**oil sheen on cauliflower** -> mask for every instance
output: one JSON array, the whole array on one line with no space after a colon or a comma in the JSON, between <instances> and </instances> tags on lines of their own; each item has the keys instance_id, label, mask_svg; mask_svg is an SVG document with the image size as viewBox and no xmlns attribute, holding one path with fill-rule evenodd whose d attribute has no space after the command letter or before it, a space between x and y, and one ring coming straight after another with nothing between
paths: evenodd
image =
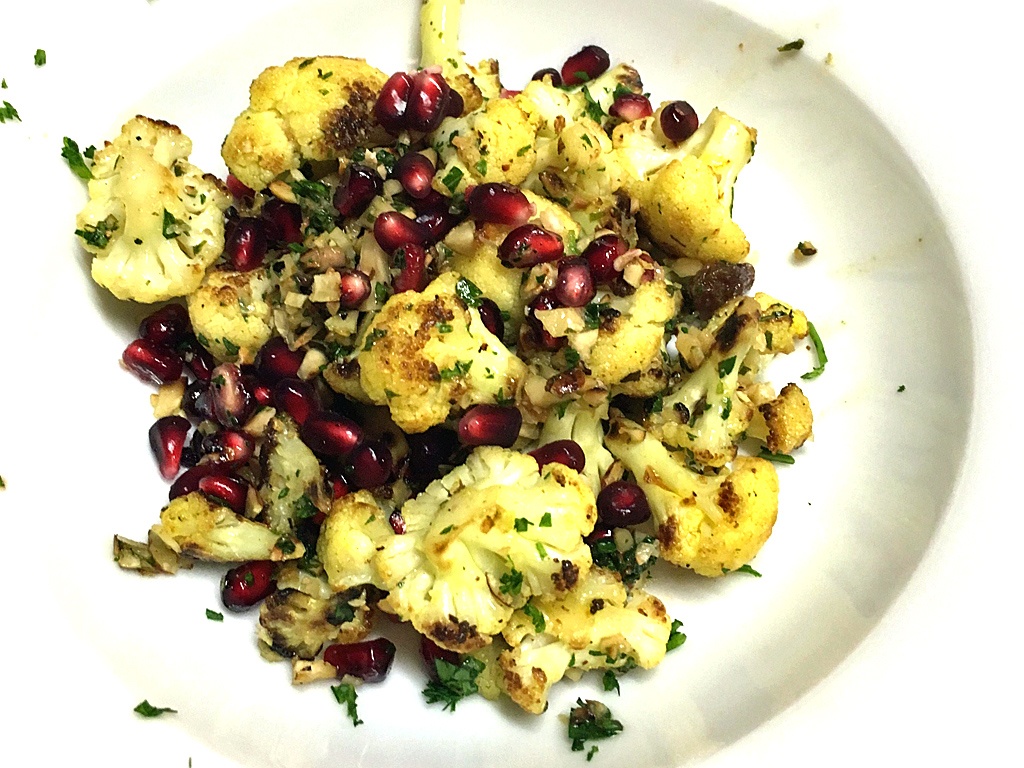
<instances>
[{"instance_id":1,"label":"oil sheen on cauliflower","mask_svg":"<svg viewBox=\"0 0 1024 768\"><path fill-rule=\"evenodd\" d=\"M377 95L386 80L384 73L360 59L335 56L290 59L285 65L267 68L250 85L250 104L235 120L222 146L222 157L232 174L252 189L261 190L281 174L298 169L303 162L332 160L358 147L378 146L390 143L391 139L375 121L373 111Z\"/></svg>"},{"instance_id":2,"label":"oil sheen on cauliflower","mask_svg":"<svg viewBox=\"0 0 1024 768\"><path fill-rule=\"evenodd\" d=\"M88 190L89 200L76 218L76 233L93 257L91 272L93 280L121 299L152 303L187 295L199 285L207 269L220 255L224 246L223 212L231 203L219 181L188 162L193 142L174 125L138 115L123 126L120 135L94 154Z\"/></svg>"},{"instance_id":3,"label":"oil sheen on cauliflower","mask_svg":"<svg viewBox=\"0 0 1024 768\"><path fill-rule=\"evenodd\" d=\"M386 540L376 558L376 567L389 594L380 607L397 614L439 645L457 652L469 652L487 645L507 625L515 608L533 596L563 595L591 570L591 555L583 537L591 532L596 520L595 497L588 484L573 470L561 464L549 464L540 470L532 457L515 451L489 446L476 449L463 464L429 485L425 491L401 507L407 533Z\"/></svg>"},{"instance_id":4,"label":"oil sheen on cauliflower","mask_svg":"<svg viewBox=\"0 0 1024 768\"><path fill-rule=\"evenodd\" d=\"M451 271L438 277L422 292L405 292L391 296L369 326L358 356L361 388L373 403L388 406L395 423L406 432L418 433L446 420L453 407L465 408L475 404L491 403L514 395L527 366L484 326L477 310L466 303L458 294L460 275Z\"/></svg>"}]
</instances>

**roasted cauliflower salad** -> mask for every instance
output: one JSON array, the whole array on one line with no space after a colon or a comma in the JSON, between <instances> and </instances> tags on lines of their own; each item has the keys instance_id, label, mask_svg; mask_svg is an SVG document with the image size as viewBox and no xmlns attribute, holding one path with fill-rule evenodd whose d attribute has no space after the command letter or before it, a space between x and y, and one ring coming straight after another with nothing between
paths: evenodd
<instances>
[{"instance_id":1,"label":"roasted cauliflower salad","mask_svg":"<svg viewBox=\"0 0 1024 768\"><path fill-rule=\"evenodd\" d=\"M592 44L524 84L505 84L494 59L470 64L458 45L459 0L424 1L420 68L388 74L362 59L317 54L272 64L252 81L249 105L229 124L220 149L226 169L219 178L189 163L192 143L179 127L142 115L129 120L111 141L76 158L88 175L88 199L74 224L96 283L122 300L155 305L122 355L122 366L155 388L149 442L170 497L141 541L115 535L114 558L122 568L148 575L173 573L198 561L221 564L224 608L255 613L257 643L264 658L289 664L294 684L328 680L354 713L355 686L385 679L397 649L389 631L416 632L426 666L424 697L449 709L468 694L507 698L529 713L544 713L553 685L597 669L609 691L631 669L653 670L681 640L681 621L657 595L658 580L712 578L750 569L777 521L782 469L813 435L812 406L797 381L776 389L767 377L774 357L807 349L811 381L826 364L820 338L803 311L754 288L750 242L733 215L734 185L755 152L757 131L716 107L702 119L687 101L652 101L637 70ZM593 701L579 717L609 717Z\"/></svg>"}]
</instances>

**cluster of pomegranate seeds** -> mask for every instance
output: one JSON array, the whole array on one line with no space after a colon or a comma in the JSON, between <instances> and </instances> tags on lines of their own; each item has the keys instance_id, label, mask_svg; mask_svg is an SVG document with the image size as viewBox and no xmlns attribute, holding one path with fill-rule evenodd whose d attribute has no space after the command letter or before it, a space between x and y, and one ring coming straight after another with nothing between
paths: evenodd
<instances>
[{"instance_id":1,"label":"cluster of pomegranate seeds","mask_svg":"<svg viewBox=\"0 0 1024 768\"><path fill-rule=\"evenodd\" d=\"M671 141L677 143L683 142L695 133L699 125L699 119L693 107L687 101L674 101L664 106L661 111L659 122L662 133Z\"/></svg>"},{"instance_id":2,"label":"cluster of pomegranate seeds","mask_svg":"<svg viewBox=\"0 0 1024 768\"><path fill-rule=\"evenodd\" d=\"M626 481L616 481L602 489L597 499L598 521L604 525L612 528L633 526L644 522L650 518L651 514L648 500L644 492L637 484Z\"/></svg>"},{"instance_id":3,"label":"cluster of pomegranate seeds","mask_svg":"<svg viewBox=\"0 0 1024 768\"><path fill-rule=\"evenodd\" d=\"M457 430L459 441L468 446L494 445L507 448L512 446L518 437L522 423L522 415L517 407L482 404L471 407L460 419Z\"/></svg>"},{"instance_id":4,"label":"cluster of pomegranate seeds","mask_svg":"<svg viewBox=\"0 0 1024 768\"><path fill-rule=\"evenodd\" d=\"M535 459L540 467L550 463L559 463L567 466L579 472L583 471L586 461L585 453L578 442L568 439L548 443L530 452L531 456Z\"/></svg>"},{"instance_id":5,"label":"cluster of pomegranate seeds","mask_svg":"<svg viewBox=\"0 0 1024 768\"><path fill-rule=\"evenodd\" d=\"M276 590L276 582L274 576L274 564L270 561L252 561L230 569L222 579L221 588L222 601L225 607L233 611L243 611L256 605Z\"/></svg>"},{"instance_id":6,"label":"cluster of pomegranate seeds","mask_svg":"<svg viewBox=\"0 0 1024 768\"><path fill-rule=\"evenodd\" d=\"M380 125L391 134L397 135L403 131L411 131L427 133L436 129L444 117L461 115L464 105L462 97L450 87L439 71L429 68L414 73L400 72L394 74L385 82L375 104L374 115Z\"/></svg>"},{"instance_id":7,"label":"cluster of pomegranate seeds","mask_svg":"<svg viewBox=\"0 0 1024 768\"><path fill-rule=\"evenodd\" d=\"M634 93L628 93L617 96L609 108L609 115L624 121L631 121L645 118L653 115L653 109L649 99L642 94Z\"/></svg>"},{"instance_id":8,"label":"cluster of pomegranate seeds","mask_svg":"<svg viewBox=\"0 0 1024 768\"><path fill-rule=\"evenodd\" d=\"M403 246L414 245L422 247L428 244L431 239L429 231L422 224L398 211L386 211L379 214L374 222L373 229L374 238L384 251L391 254Z\"/></svg>"}]
</instances>

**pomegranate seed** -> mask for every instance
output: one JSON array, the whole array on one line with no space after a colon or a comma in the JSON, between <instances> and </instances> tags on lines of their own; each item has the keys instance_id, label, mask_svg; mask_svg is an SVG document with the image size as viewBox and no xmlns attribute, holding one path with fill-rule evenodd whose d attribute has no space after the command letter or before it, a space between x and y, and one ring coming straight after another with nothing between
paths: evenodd
<instances>
[{"instance_id":1,"label":"pomegranate seed","mask_svg":"<svg viewBox=\"0 0 1024 768\"><path fill-rule=\"evenodd\" d=\"M389 524L396 535L404 535L406 532L406 524L399 510L394 510L389 516Z\"/></svg>"},{"instance_id":2,"label":"pomegranate seed","mask_svg":"<svg viewBox=\"0 0 1024 768\"><path fill-rule=\"evenodd\" d=\"M200 420L213 420L214 416L208 393L208 382L197 379L187 385L182 400L182 407L185 413Z\"/></svg>"},{"instance_id":3,"label":"pomegranate seed","mask_svg":"<svg viewBox=\"0 0 1024 768\"><path fill-rule=\"evenodd\" d=\"M353 469L351 478L356 487L362 489L376 488L383 485L390 479L394 464L392 452L388 446L378 441L366 441L354 449L348 459Z\"/></svg>"},{"instance_id":4,"label":"pomegranate seed","mask_svg":"<svg viewBox=\"0 0 1024 768\"><path fill-rule=\"evenodd\" d=\"M626 481L617 481L606 486L599 494L597 500L598 518L601 523L609 527L623 527L635 525L642 523L649 519L651 515L649 504L645 493L637 484Z\"/></svg>"},{"instance_id":5,"label":"pomegranate seed","mask_svg":"<svg viewBox=\"0 0 1024 768\"><path fill-rule=\"evenodd\" d=\"M155 343L173 348L191 335L191 322L186 308L179 304L169 304L164 306L147 316L139 325L138 336Z\"/></svg>"},{"instance_id":6,"label":"pomegranate seed","mask_svg":"<svg viewBox=\"0 0 1024 768\"><path fill-rule=\"evenodd\" d=\"M251 561L228 571L222 579L221 588L222 601L225 607L232 611L242 611L257 604L275 591L274 564L270 561Z\"/></svg>"},{"instance_id":7,"label":"pomegranate seed","mask_svg":"<svg viewBox=\"0 0 1024 768\"><path fill-rule=\"evenodd\" d=\"M331 492L332 500L337 500L347 495L349 491L349 487L348 483L342 475L334 471L328 471L326 478L327 485Z\"/></svg>"},{"instance_id":8,"label":"pomegranate seed","mask_svg":"<svg viewBox=\"0 0 1024 768\"><path fill-rule=\"evenodd\" d=\"M544 445L530 452L531 456L537 461L539 468L549 463L558 463L563 464L579 472L583 471L586 459L585 454L581 446L573 440L566 439L552 442Z\"/></svg>"},{"instance_id":9,"label":"pomegranate seed","mask_svg":"<svg viewBox=\"0 0 1024 768\"><path fill-rule=\"evenodd\" d=\"M387 676L395 656L397 646L385 637L355 643L330 645L324 650L323 660L336 668L340 677L351 675L365 682L380 682Z\"/></svg>"},{"instance_id":10,"label":"pomegranate seed","mask_svg":"<svg viewBox=\"0 0 1024 768\"><path fill-rule=\"evenodd\" d=\"M255 191L244 184L232 174L228 174L226 181L226 185L231 195L238 200L252 200L255 195Z\"/></svg>"},{"instance_id":11,"label":"pomegranate seed","mask_svg":"<svg viewBox=\"0 0 1024 768\"><path fill-rule=\"evenodd\" d=\"M430 638L425 635L421 635L419 651L422 659L426 665L429 675L436 680L437 675L436 662L439 659L456 666L460 664L462 660L461 654L442 647L433 642Z\"/></svg>"},{"instance_id":12,"label":"pomegranate seed","mask_svg":"<svg viewBox=\"0 0 1024 768\"><path fill-rule=\"evenodd\" d=\"M642 94L635 93L621 94L615 99L609 108L609 114L614 117L627 122L649 117L653 114L653 109L649 99Z\"/></svg>"},{"instance_id":13,"label":"pomegranate seed","mask_svg":"<svg viewBox=\"0 0 1024 768\"><path fill-rule=\"evenodd\" d=\"M582 256L587 262L593 277L599 283L607 284L615 280L620 274L614 267L615 260L627 251L627 244L622 238L613 234L607 234L594 239L584 250Z\"/></svg>"},{"instance_id":14,"label":"pomegranate seed","mask_svg":"<svg viewBox=\"0 0 1024 768\"><path fill-rule=\"evenodd\" d=\"M428 196L433 189L431 185L436 170L432 162L424 155L418 152L409 152L401 157L394 166L393 176L400 182L404 191L413 198L422 199Z\"/></svg>"},{"instance_id":15,"label":"pomegranate seed","mask_svg":"<svg viewBox=\"0 0 1024 768\"><path fill-rule=\"evenodd\" d=\"M556 337L546 330L543 325L536 317L535 312L539 310L555 309L558 305L552 291L545 291L535 297L528 306L526 317L527 324L532 334L533 340L537 346L547 350L554 351L559 349L567 343L567 339L563 337Z\"/></svg>"},{"instance_id":16,"label":"pomegranate seed","mask_svg":"<svg viewBox=\"0 0 1024 768\"><path fill-rule=\"evenodd\" d=\"M463 444L471 446L488 445L496 445L502 447L511 447L518 437L522 422L522 415L517 407L482 404L472 407L460 418L458 425L458 437Z\"/></svg>"},{"instance_id":17,"label":"pomegranate seed","mask_svg":"<svg viewBox=\"0 0 1024 768\"><path fill-rule=\"evenodd\" d=\"M246 384L251 391L253 399L259 407L264 407L272 404L272 388L265 384L259 383L257 380Z\"/></svg>"},{"instance_id":18,"label":"pomegranate seed","mask_svg":"<svg viewBox=\"0 0 1024 768\"><path fill-rule=\"evenodd\" d=\"M484 326L495 336L501 340L504 336L504 320L500 309L494 301L488 298L481 298L477 308Z\"/></svg>"},{"instance_id":19,"label":"pomegranate seed","mask_svg":"<svg viewBox=\"0 0 1024 768\"><path fill-rule=\"evenodd\" d=\"M550 77L552 86L557 87L562 86L562 77L560 72L553 68L543 68L534 73L530 80L542 81L546 77Z\"/></svg>"},{"instance_id":20,"label":"pomegranate seed","mask_svg":"<svg viewBox=\"0 0 1024 768\"><path fill-rule=\"evenodd\" d=\"M660 121L661 130L670 141L677 143L685 141L699 128L699 118L691 105L684 101L675 101L668 104L661 110Z\"/></svg>"},{"instance_id":21,"label":"pomegranate seed","mask_svg":"<svg viewBox=\"0 0 1024 768\"><path fill-rule=\"evenodd\" d=\"M222 471L226 468L236 468L249 461L254 451L253 439L243 432L227 429L204 438L203 444L204 455L212 460L208 462Z\"/></svg>"},{"instance_id":22,"label":"pomegranate seed","mask_svg":"<svg viewBox=\"0 0 1024 768\"><path fill-rule=\"evenodd\" d=\"M301 351L291 349L286 341L281 337L273 337L261 348L256 357L255 364L259 381L269 384L273 384L282 379L296 377L304 357Z\"/></svg>"},{"instance_id":23,"label":"pomegranate seed","mask_svg":"<svg viewBox=\"0 0 1024 768\"><path fill-rule=\"evenodd\" d=\"M339 304L341 310L348 311L358 309L371 294L371 283L367 274L359 270L342 270L339 275L340 279L340 293Z\"/></svg>"},{"instance_id":24,"label":"pomegranate seed","mask_svg":"<svg viewBox=\"0 0 1024 768\"><path fill-rule=\"evenodd\" d=\"M359 164L353 164L348 167L344 181L336 189L333 200L334 208L344 217L358 217L364 212L374 197L380 195L383 190L383 182L376 170L365 165Z\"/></svg>"},{"instance_id":25,"label":"pomegranate seed","mask_svg":"<svg viewBox=\"0 0 1024 768\"><path fill-rule=\"evenodd\" d=\"M225 363L218 366L213 370L208 392L216 421L226 427L233 427L243 423L251 413L253 406L252 395L246 388L239 365L231 363Z\"/></svg>"},{"instance_id":26,"label":"pomegranate seed","mask_svg":"<svg viewBox=\"0 0 1024 768\"><path fill-rule=\"evenodd\" d=\"M377 216L373 228L374 237L383 250L388 253L393 253L399 248L405 245L412 244L423 246L429 242L430 237L425 227L398 211L385 211Z\"/></svg>"},{"instance_id":27,"label":"pomegranate seed","mask_svg":"<svg viewBox=\"0 0 1024 768\"><path fill-rule=\"evenodd\" d=\"M187 336L177 347L183 358L185 365L193 374L196 378L205 382L209 381L216 363L213 357L199 342L194 336Z\"/></svg>"},{"instance_id":28,"label":"pomegranate seed","mask_svg":"<svg viewBox=\"0 0 1024 768\"><path fill-rule=\"evenodd\" d=\"M426 253L423 247L414 243L410 243L399 248L395 254L395 263L401 267L398 275L394 277L392 284L395 292L414 291L418 292L423 291L428 282L426 271Z\"/></svg>"},{"instance_id":29,"label":"pomegranate seed","mask_svg":"<svg viewBox=\"0 0 1024 768\"><path fill-rule=\"evenodd\" d=\"M446 116L457 117L461 116L465 109L465 104L462 96L456 89L451 89L449 95L446 108Z\"/></svg>"},{"instance_id":30,"label":"pomegranate seed","mask_svg":"<svg viewBox=\"0 0 1024 768\"><path fill-rule=\"evenodd\" d=\"M226 238L224 252L233 269L240 272L250 271L262 265L266 255L268 246L266 228L266 223L260 219L250 218L239 219Z\"/></svg>"},{"instance_id":31,"label":"pomegranate seed","mask_svg":"<svg viewBox=\"0 0 1024 768\"><path fill-rule=\"evenodd\" d=\"M207 496L226 505L239 515L245 511L248 489L248 484L239 477L232 475L211 474L199 478L197 486L198 490Z\"/></svg>"},{"instance_id":32,"label":"pomegranate seed","mask_svg":"<svg viewBox=\"0 0 1024 768\"><path fill-rule=\"evenodd\" d=\"M347 457L363 440L363 429L352 420L333 412L323 411L309 416L301 426L301 438L315 453L330 457Z\"/></svg>"},{"instance_id":33,"label":"pomegranate seed","mask_svg":"<svg viewBox=\"0 0 1024 768\"><path fill-rule=\"evenodd\" d=\"M411 90L405 115L405 124L409 130L427 133L436 129L448 112L451 89L440 72L428 70L420 70L412 76Z\"/></svg>"},{"instance_id":34,"label":"pomegranate seed","mask_svg":"<svg viewBox=\"0 0 1024 768\"><path fill-rule=\"evenodd\" d=\"M609 54L601 47L594 45L588 45L568 58L562 66L561 71L562 82L566 85L574 85L587 82L594 79L605 72L610 66Z\"/></svg>"},{"instance_id":35,"label":"pomegranate seed","mask_svg":"<svg viewBox=\"0 0 1024 768\"><path fill-rule=\"evenodd\" d=\"M199 482L204 477L222 472L222 467L211 463L201 463L187 469L171 484L168 495L169 501L199 490Z\"/></svg>"},{"instance_id":36,"label":"pomegranate seed","mask_svg":"<svg viewBox=\"0 0 1024 768\"><path fill-rule=\"evenodd\" d=\"M152 451L157 460L160 473L165 480L173 480L180 470L183 450L187 442L187 437L192 424L186 419L179 416L167 416L159 419L152 425L149 431L149 440Z\"/></svg>"},{"instance_id":37,"label":"pomegranate seed","mask_svg":"<svg viewBox=\"0 0 1024 768\"><path fill-rule=\"evenodd\" d=\"M183 369L183 359L176 351L145 338L139 338L130 343L122 353L122 361L127 369L131 371L143 381L155 384L168 383L181 377Z\"/></svg>"},{"instance_id":38,"label":"pomegranate seed","mask_svg":"<svg viewBox=\"0 0 1024 768\"><path fill-rule=\"evenodd\" d=\"M406 128L406 115L413 83L413 78L406 72L397 72L386 81L379 94L374 107L374 114L379 124L389 133L396 135Z\"/></svg>"},{"instance_id":39,"label":"pomegranate seed","mask_svg":"<svg viewBox=\"0 0 1024 768\"><path fill-rule=\"evenodd\" d=\"M564 257L564 246L560 236L533 224L525 224L512 230L504 239L498 249L498 256L504 265L517 268L528 268L540 263L556 261Z\"/></svg>"},{"instance_id":40,"label":"pomegranate seed","mask_svg":"<svg viewBox=\"0 0 1024 768\"><path fill-rule=\"evenodd\" d=\"M433 210L417 215L415 220L429 235L429 243L435 243L441 241L461 220L461 216L445 210Z\"/></svg>"},{"instance_id":41,"label":"pomegranate seed","mask_svg":"<svg viewBox=\"0 0 1024 768\"><path fill-rule=\"evenodd\" d=\"M478 221L501 224L515 227L525 224L535 212L535 207L518 187L506 183L494 182L475 186L466 199L470 215Z\"/></svg>"},{"instance_id":42,"label":"pomegranate seed","mask_svg":"<svg viewBox=\"0 0 1024 768\"><path fill-rule=\"evenodd\" d=\"M287 203L276 198L271 198L263 206L260 213L260 218L266 223L266 233L269 240L279 243L301 243L304 238L302 227L302 214L300 206L295 203Z\"/></svg>"},{"instance_id":43,"label":"pomegranate seed","mask_svg":"<svg viewBox=\"0 0 1024 768\"><path fill-rule=\"evenodd\" d=\"M439 477L441 465L447 462L458 447L457 435L452 431L440 426L434 426L421 433L410 434L406 436L409 449L406 470L406 478L420 486L425 486L431 481Z\"/></svg>"},{"instance_id":44,"label":"pomegranate seed","mask_svg":"<svg viewBox=\"0 0 1024 768\"><path fill-rule=\"evenodd\" d=\"M570 307L583 307L591 301L596 294L596 286L587 261L581 258L575 258L560 262L558 274L552 292L555 299L561 306Z\"/></svg>"},{"instance_id":45,"label":"pomegranate seed","mask_svg":"<svg viewBox=\"0 0 1024 768\"><path fill-rule=\"evenodd\" d=\"M293 418L300 426L306 422L310 415L320 410L320 403L315 389L310 383L296 378L290 378L279 381L274 387L272 393L272 401L275 407L285 412Z\"/></svg>"}]
</instances>

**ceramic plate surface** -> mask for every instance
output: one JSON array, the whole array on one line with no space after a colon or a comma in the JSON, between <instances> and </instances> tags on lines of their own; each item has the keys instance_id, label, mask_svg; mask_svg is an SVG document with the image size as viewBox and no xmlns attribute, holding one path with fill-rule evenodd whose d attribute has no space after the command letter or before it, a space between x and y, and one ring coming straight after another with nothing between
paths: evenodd
<instances>
[{"instance_id":1,"label":"ceramic plate surface","mask_svg":"<svg viewBox=\"0 0 1024 768\"><path fill-rule=\"evenodd\" d=\"M631 4L591 0L585 26L568 4L467 0L461 40L469 58L498 57L508 88L593 41L638 69L654 101L685 98L703 115L716 106L758 129L757 153L738 181L734 214L752 242L758 288L803 309L821 333L830 359L824 376L802 385L815 410L815 438L781 474L780 521L754 565L762 578L739 574L712 581L662 569L651 586L683 624L689 640L651 673L636 671L622 680L621 697L601 692L599 679L555 687L547 714L536 718L480 699L462 702L454 715L422 703L423 676L411 637L398 630L399 657L387 683L359 689L360 726L354 729L325 686L292 688L287 665L266 664L256 654L253 614L208 621L204 609L219 609L218 570L200 567L172 578L139 578L118 569L109 558L113 533L142 539L167 497L148 450L149 391L117 365L144 311L112 300L90 282L86 257L70 232L85 192L59 158L61 136L96 145L137 112L173 122L194 140L193 163L223 177L219 146L235 115L247 105L247 85L264 68L299 55L336 54L364 57L387 73L411 66L417 57L417 3L300 2L255 4L246 18L220 8L210 10L212 28L174 43L162 36L178 12L164 4L100 3L122 14L110 24L123 49L96 50L78 37L67 19L39 29L39 40L51 40L47 67L11 66L6 100L31 80L37 89L21 101L22 126L0 125L14 167L33 167L16 201L19 293L1 309L5 330L16 328L0 389L7 410L0 454L0 512L25 522L13 560L18 573L30 573L31 597L13 597L31 619L31 647L5 629L4 650L17 655L8 690L19 690L23 733L12 741L35 765L76 755L157 765L246 766L564 766L584 756L571 753L560 716L578 696L602 698L625 725L623 735L602 743L594 765L684 766L719 757L812 690L854 652L898 600L946 520L969 442L977 359L962 252L918 167L884 123L816 49L782 54L783 33L711 2ZM769 376L779 387L813 367L811 351L800 350L773 366ZM178 712L151 722L131 713L142 698ZM814 242L819 254L798 263L792 250L802 239ZM38 730L59 716L60 730Z\"/></svg>"}]
</instances>

